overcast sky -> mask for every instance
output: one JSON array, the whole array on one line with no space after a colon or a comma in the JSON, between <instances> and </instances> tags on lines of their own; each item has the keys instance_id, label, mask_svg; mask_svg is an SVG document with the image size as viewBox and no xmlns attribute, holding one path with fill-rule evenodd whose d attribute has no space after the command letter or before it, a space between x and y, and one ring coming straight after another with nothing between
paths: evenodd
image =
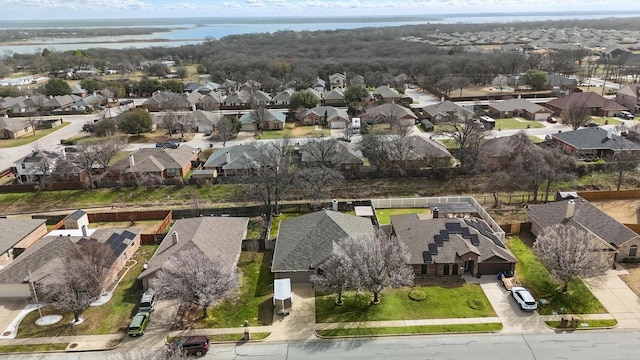
<instances>
[{"instance_id":1,"label":"overcast sky","mask_svg":"<svg viewBox=\"0 0 640 360\"><path fill-rule=\"evenodd\" d=\"M607 10L640 11L640 0L92 0L88 1L72 0L0 0L0 21L9 20L41 19L45 20L78 19L197 17L291 16L347 16L370 15L406 15L456 13L555 11L594 11Z\"/></svg>"}]
</instances>

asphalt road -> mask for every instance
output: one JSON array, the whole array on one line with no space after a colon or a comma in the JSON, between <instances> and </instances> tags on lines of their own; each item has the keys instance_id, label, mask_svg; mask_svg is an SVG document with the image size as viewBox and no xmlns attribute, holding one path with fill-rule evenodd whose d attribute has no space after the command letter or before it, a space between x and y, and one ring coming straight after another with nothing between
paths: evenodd
<instances>
[{"instance_id":1,"label":"asphalt road","mask_svg":"<svg viewBox=\"0 0 640 360\"><path fill-rule=\"evenodd\" d=\"M382 359L423 360L437 359L484 360L543 360L562 359L599 360L636 359L640 350L640 331L577 331L570 333L535 335L510 335L492 334L470 335L441 335L368 339L322 340L302 342L276 343L256 343L241 345L214 345L202 359L316 360L337 359L362 360ZM0 355L0 359L33 360L49 359L53 360L116 359L131 359L136 357L125 357L116 350L113 351L83 353L17 354Z\"/></svg>"}]
</instances>

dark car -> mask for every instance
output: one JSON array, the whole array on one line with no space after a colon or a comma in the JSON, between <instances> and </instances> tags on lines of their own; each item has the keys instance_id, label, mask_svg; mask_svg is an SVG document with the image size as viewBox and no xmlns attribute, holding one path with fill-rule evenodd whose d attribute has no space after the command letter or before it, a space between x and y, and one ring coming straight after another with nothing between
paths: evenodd
<instances>
[{"instance_id":1,"label":"dark car","mask_svg":"<svg viewBox=\"0 0 640 360\"><path fill-rule=\"evenodd\" d=\"M597 123L593 122L590 122L584 125L586 127L596 127L601 126Z\"/></svg>"},{"instance_id":2,"label":"dark car","mask_svg":"<svg viewBox=\"0 0 640 360\"><path fill-rule=\"evenodd\" d=\"M188 355L202 356L208 352L210 345L210 341L208 337L204 336L190 336L192 337L180 338L175 340L170 344L168 349L170 353L182 353Z\"/></svg>"},{"instance_id":3,"label":"dark car","mask_svg":"<svg viewBox=\"0 0 640 360\"><path fill-rule=\"evenodd\" d=\"M177 149L180 145L180 143L176 142L166 142L162 143L156 143L156 148L166 148Z\"/></svg>"},{"instance_id":4,"label":"dark car","mask_svg":"<svg viewBox=\"0 0 640 360\"><path fill-rule=\"evenodd\" d=\"M123 106L124 105L132 104L134 101L131 99L126 99L128 100L124 100L119 103L119 105Z\"/></svg>"}]
</instances>

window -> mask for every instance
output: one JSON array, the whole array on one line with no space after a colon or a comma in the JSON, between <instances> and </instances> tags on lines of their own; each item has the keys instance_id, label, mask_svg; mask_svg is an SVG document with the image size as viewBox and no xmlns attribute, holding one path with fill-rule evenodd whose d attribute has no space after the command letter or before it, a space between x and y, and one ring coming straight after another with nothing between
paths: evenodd
<instances>
[{"instance_id":1,"label":"window","mask_svg":"<svg viewBox=\"0 0 640 360\"><path fill-rule=\"evenodd\" d=\"M638 246L636 245L632 245L630 248L628 257L636 257L637 255Z\"/></svg>"},{"instance_id":2,"label":"window","mask_svg":"<svg viewBox=\"0 0 640 360\"><path fill-rule=\"evenodd\" d=\"M426 275L427 273L427 265L421 265L421 273L422 275Z\"/></svg>"}]
</instances>

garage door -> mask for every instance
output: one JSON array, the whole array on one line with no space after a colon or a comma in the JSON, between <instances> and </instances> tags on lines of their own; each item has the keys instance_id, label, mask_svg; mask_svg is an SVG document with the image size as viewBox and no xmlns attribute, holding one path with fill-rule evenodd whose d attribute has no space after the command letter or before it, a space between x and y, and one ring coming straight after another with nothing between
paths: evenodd
<instances>
[{"instance_id":1,"label":"garage door","mask_svg":"<svg viewBox=\"0 0 640 360\"><path fill-rule=\"evenodd\" d=\"M500 272L510 272L512 267L510 263L482 263L478 265L478 271L480 275L495 275Z\"/></svg>"}]
</instances>

